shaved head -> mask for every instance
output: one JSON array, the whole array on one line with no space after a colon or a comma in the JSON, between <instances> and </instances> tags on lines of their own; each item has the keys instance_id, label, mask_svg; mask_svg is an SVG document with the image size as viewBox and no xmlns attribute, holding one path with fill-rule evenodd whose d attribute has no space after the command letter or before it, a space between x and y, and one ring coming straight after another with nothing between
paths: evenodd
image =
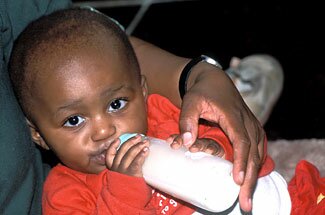
<instances>
[{"instance_id":1,"label":"shaved head","mask_svg":"<svg viewBox=\"0 0 325 215\"><path fill-rule=\"evenodd\" d=\"M64 66L65 62L73 60L74 56L85 53L90 49L100 54L108 51L112 52L125 60L136 74L140 81L140 69L133 49L124 31L113 21L104 14L87 9L73 8L75 9L67 9L58 11L46 16L42 17L28 25L15 42L9 64L9 70L14 89L19 102L27 117L31 114L30 103L33 97L32 93L36 91L35 86L39 77L50 75L49 72L54 70L59 66Z\"/></svg>"}]
</instances>

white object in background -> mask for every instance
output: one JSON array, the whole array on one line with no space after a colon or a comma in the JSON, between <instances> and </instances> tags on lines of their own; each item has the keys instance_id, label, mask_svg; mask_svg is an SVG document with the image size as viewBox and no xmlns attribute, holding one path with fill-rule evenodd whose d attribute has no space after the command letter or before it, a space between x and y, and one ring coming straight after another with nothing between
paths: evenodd
<instances>
[{"instance_id":1,"label":"white object in background","mask_svg":"<svg viewBox=\"0 0 325 215\"><path fill-rule=\"evenodd\" d=\"M233 181L232 172L233 164L227 160L201 152L191 153L185 147L177 150L172 149L165 141L157 138L147 137L150 141L149 154L144 163L143 168L143 177L148 184L159 190L169 194L174 197L185 201L205 210L213 212L221 212L233 206L237 199L240 187ZM120 137L122 143L137 134L125 134Z\"/></svg>"}]
</instances>

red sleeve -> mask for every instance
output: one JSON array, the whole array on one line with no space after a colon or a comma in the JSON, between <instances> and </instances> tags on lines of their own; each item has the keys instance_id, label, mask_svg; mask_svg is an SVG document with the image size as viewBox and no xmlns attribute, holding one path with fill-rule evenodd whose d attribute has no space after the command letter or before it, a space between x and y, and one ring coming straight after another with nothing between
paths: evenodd
<instances>
[{"instance_id":1,"label":"red sleeve","mask_svg":"<svg viewBox=\"0 0 325 215\"><path fill-rule=\"evenodd\" d=\"M78 173L63 166L59 166L52 169L44 185L43 198L42 197L43 210L43 214L54 214L58 215L63 214L117 214L146 214L150 215L155 213L155 209L149 204L152 194L150 187L145 183L143 178L139 178L108 171L103 171L100 175Z\"/></svg>"}]
</instances>

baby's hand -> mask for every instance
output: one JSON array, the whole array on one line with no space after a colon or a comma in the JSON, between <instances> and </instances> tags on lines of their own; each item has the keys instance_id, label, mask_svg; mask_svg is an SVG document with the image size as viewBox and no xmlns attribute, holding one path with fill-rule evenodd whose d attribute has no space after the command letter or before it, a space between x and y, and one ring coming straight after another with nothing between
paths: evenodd
<instances>
[{"instance_id":1,"label":"baby's hand","mask_svg":"<svg viewBox=\"0 0 325 215\"><path fill-rule=\"evenodd\" d=\"M149 145L149 141L145 139L143 140L140 135L136 135L136 136L131 138L125 142L121 146L117 151L117 148L120 141L117 141L108 148L106 155L106 165L111 171L115 171L124 174L137 177L142 177L142 166L148 153Z\"/></svg>"},{"instance_id":2,"label":"baby's hand","mask_svg":"<svg viewBox=\"0 0 325 215\"><path fill-rule=\"evenodd\" d=\"M201 151L209 154L218 156L224 158L225 158L225 154L223 148L215 141L211 139L205 138L199 138L189 147L189 151L192 152L197 152ZM175 149L179 148L179 146L183 145L181 136L174 134L176 135L171 135L166 141L171 144L171 147Z\"/></svg>"}]
</instances>

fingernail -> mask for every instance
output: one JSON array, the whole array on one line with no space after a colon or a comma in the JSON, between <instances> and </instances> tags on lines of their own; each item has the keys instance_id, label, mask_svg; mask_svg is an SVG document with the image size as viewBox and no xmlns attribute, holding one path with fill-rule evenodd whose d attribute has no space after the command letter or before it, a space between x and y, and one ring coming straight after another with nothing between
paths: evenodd
<instances>
[{"instance_id":1,"label":"fingernail","mask_svg":"<svg viewBox=\"0 0 325 215\"><path fill-rule=\"evenodd\" d=\"M183 142L185 146L190 145L192 141L192 134L189 132L185 132L183 135L183 141L185 142Z\"/></svg>"},{"instance_id":2,"label":"fingernail","mask_svg":"<svg viewBox=\"0 0 325 215\"><path fill-rule=\"evenodd\" d=\"M168 144L172 144L173 140L173 138L170 138L170 137L166 139L166 141Z\"/></svg>"},{"instance_id":3,"label":"fingernail","mask_svg":"<svg viewBox=\"0 0 325 215\"><path fill-rule=\"evenodd\" d=\"M176 141L173 141L172 144L174 145L178 145L180 144Z\"/></svg>"},{"instance_id":4,"label":"fingernail","mask_svg":"<svg viewBox=\"0 0 325 215\"><path fill-rule=\"evenodd\" d=\"M245 215L252 215L252 211L247 211L249 212L245 211L242 211L242 214ZM252 205L251 199L250 197L247 201L247 205L251 208L251 203Z\"/></svg>"},{"instance_id":5,"label":"fingernail","mask_svg":"<svg viewBox=\"0 0 325 215\"><path fill-rule=\"evenodd\" d=\"M144 147L143 150L145 152L149 150L149 148L148 147Z\"/></svg>"},{"instance_id":6,"label":"fingernail","mask_svg":"<svg viewBox=\"0 0 325 215\"><path fill-rule=\"evenodd\" d=\"M145 136L143 136L139 134L137 134L135 139L137 140L141 140L142 141L144 137Z\"/></svg>"},{"instance_id":7,"label":"fingernail","mask_svg":"<svg viewBox=\"0 0 325 215\"><path fill-rule=\"evenodd\" d=\"M189 148L193 149L197 149L200 148L196 145L194 144Z\"/></svg>"},{"instance_id":8,"label":"fingernail","mask_svg":"<svg viewBox=\"0 0 325 215\"><path fill-rule=\"evenodd\" d=\"M252 199L250 197L248 200L248 204L251 209L252 206Z\"/></svg>"},{"instance_id":9,"label":"fingernail","mask_svg":"<svg viewBox=\"0 0 325 215\"><path fill-rule=\"evenodd\" d=\"M244 179L244 171L240 171L239 173L239 177L240 183L243 183Z\"/></svg>"}]
</instances>

